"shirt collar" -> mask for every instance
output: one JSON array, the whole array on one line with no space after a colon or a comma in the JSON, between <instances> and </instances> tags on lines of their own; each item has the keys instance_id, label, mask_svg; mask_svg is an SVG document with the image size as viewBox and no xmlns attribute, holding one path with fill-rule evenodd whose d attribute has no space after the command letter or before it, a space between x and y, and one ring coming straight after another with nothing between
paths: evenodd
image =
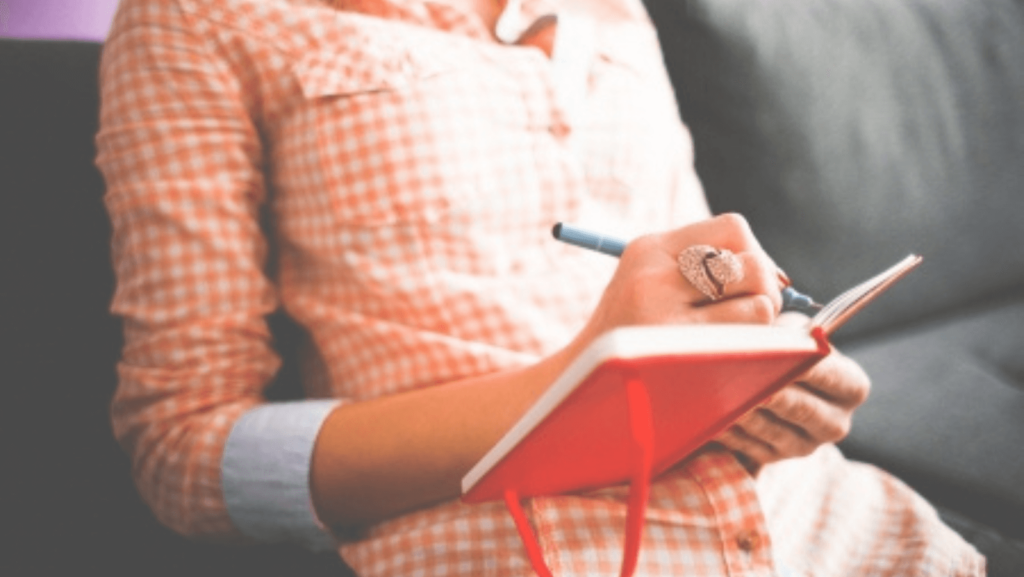
<instances>
[{"instance_id":1,"label":"shirt collar","mask_svg":"<svg viewBox=\"0 0 1024 577\"><path fill-rule=\"evenodd\" d=\"M491 35L482 21L476 14L470 13L455 6L442 2L427 0L328 0L329 4L340 10L355 12L384 19L404 22L410 24L438 29L448 32L480 39L490 39Z\"/></svg>"},{"instance_id":2,"label":"shirt collar","mask_svg":"<svg viewBox=\"0 0 1024 577\"><path fill-rule=\"evenodd\" d=\"M493 34L479 16L446 2L435 0L326 0L329 4L340 10L356 12L366 15L433 28L482 40L492 40ZM505 10L499 19L509 19L516 23L520 33L538 18L555 12L554 6L547 0L506 0Z\"/></svg>"}]
</instances>

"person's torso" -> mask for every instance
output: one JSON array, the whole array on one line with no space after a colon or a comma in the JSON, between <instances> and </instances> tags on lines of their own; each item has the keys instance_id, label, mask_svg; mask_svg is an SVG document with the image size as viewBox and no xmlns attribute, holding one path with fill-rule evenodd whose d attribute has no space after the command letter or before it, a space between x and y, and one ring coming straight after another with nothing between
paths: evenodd
<instances>
[{"instance_id":1,"label":"person's torso","mask_svg":"<svg viewBox=\"0 0 1024 577\"><path fill-rule=\"evenodd\" d=\"M702 193L693 171L690 139L678 116L653 29L646 17L610 22L606 13L561 14L557 30L562 48L553 61L537 48L501 44L469 15L443 5L415 2L363 3L374 10L347 11L313 0L230 0L213 6L185 0L202 32L232 51L233 65L246 79L246 100L266 148L271 229L278 251L277 282L284 305L311 336L310 394L365 398L520 365L564 345L585 322L615 264L614 259L560 244L551 238L551 226L560 221L588 224L622 236L668 228L703 215ZM547 7L527 3L523 22L526 26Z\"/></svg>"}]
</instances>

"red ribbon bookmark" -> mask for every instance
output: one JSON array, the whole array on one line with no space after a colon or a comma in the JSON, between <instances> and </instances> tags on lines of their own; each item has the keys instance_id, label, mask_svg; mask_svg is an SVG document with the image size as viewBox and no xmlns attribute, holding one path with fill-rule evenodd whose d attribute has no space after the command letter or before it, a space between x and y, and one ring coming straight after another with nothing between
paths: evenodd
<instances>
[{"instance_id":1,"label":"red ribbon bookmark","mask_svg":"<svg viewBox=\"0 0 1024 577\"><path fill-rule=\"evenodd\" d=\"M650 488L651 472L653 464L654 432L650 399L644 383L634 378L627 381L627 401L631 433L637 449L630 487L626 520L625 540L620 577L631 577L636 568ZM552 577L552 573L544 560L542 549L525 515L517 491L509 489L504 492L505 503L513 518L517 530L525 547L531 564L539 577Z\"/></svg>"}]
</instances>

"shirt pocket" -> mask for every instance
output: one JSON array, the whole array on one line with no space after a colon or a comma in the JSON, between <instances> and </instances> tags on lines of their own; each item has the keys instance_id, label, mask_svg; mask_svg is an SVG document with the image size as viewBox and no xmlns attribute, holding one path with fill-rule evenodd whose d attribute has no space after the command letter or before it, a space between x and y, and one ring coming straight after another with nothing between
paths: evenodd
<instances>
[{"instance_id":1,"label":"shirt pocket","mask_svg":"<svg viewBox=\"0 0 1024 577\"><path fill-rule=\"evenodd\" d=\"M431 128L423 103L441 96L438 78L451 73L452 66L426 47L413 46L397 38L360 35L325 44L303 54L291 69L303 95L300 129L314 132L306 138L314 145L308 163L323 176L321 180L328 196L334 216L344 225L379 226L440 219L450 203L436 184L438 167L431 162L435 152L430 150Z\"/></svg>"}]
</instances>

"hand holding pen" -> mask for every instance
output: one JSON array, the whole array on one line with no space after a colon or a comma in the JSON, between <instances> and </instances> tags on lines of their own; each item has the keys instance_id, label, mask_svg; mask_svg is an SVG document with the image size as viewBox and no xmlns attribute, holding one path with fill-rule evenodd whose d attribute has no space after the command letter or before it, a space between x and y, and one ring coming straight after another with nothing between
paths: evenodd
<instances>
[{"instance_id":1,"label":"hand holding pen","mask_svg":"<svg viewBox=\"0 0 1024 577\"><path fill-rule=\"evenodd\" d=\"M732 254L728 251L719 251L703 261L699 259L689 267L697 271L693 274L688 274L687 262L681 263L684 276L709 296L713 297L715 288L720 292L729 281L729 270L738 266L728 259ZM573 225L558 223L552 229L553 236L558 240L615 257L620 257L627 246L626 241L587 230ZM781 284L782 310L787 311L809 312L821 308L813 299L799 292L792 287L789 279L780 268L776 273ZM716 259L725 263L720 265L716 264ZM702 284L708 284L710 288L705 289ZM715 250L711 247L699 247Z\"/></svg>"},{"instance_id":2,"label":"hand holding pen","mask_svg":"<svg viewBox=\"0 0 1024 577\"><path fill-rule=\"evenodd\" d=\"M870 380L856 362L834 350L822 362L800 377L800 386L787 386L771 397L768 402L744 415L737 423L718 436L715 441L736 454L752 473L767 463L810 454L823 444L838 441L848 432L853 411L864 401L870 389ZM557 224L552 231L556 239L619 258L626 249L627 242L565 224ZM784 310L803 312L807 309L819 307L813 300L793 289L784 273L769 270L759 270L762 290L774 275L780 284ZM721 223L704 223L701 233L694 238L724 238L710 233ZM696 309L711 309L728 306L729 299ZM758 290L736 286L730 294L742 295L748 290ZM759 251L754 241L748 240L746 250ZM654 242L651 249L656 250L666 245ZM725 313L731 315L743 308L738 306ZM716 315L710 322L718 322L726 315ZM658 300L645 293L644 301ZM621 292L616 292L610 301L620 297ZM772 266L762 261L754 266ZM731 301L742 301L750 299L736 298Z\"/></svg>"}]
</instances>

